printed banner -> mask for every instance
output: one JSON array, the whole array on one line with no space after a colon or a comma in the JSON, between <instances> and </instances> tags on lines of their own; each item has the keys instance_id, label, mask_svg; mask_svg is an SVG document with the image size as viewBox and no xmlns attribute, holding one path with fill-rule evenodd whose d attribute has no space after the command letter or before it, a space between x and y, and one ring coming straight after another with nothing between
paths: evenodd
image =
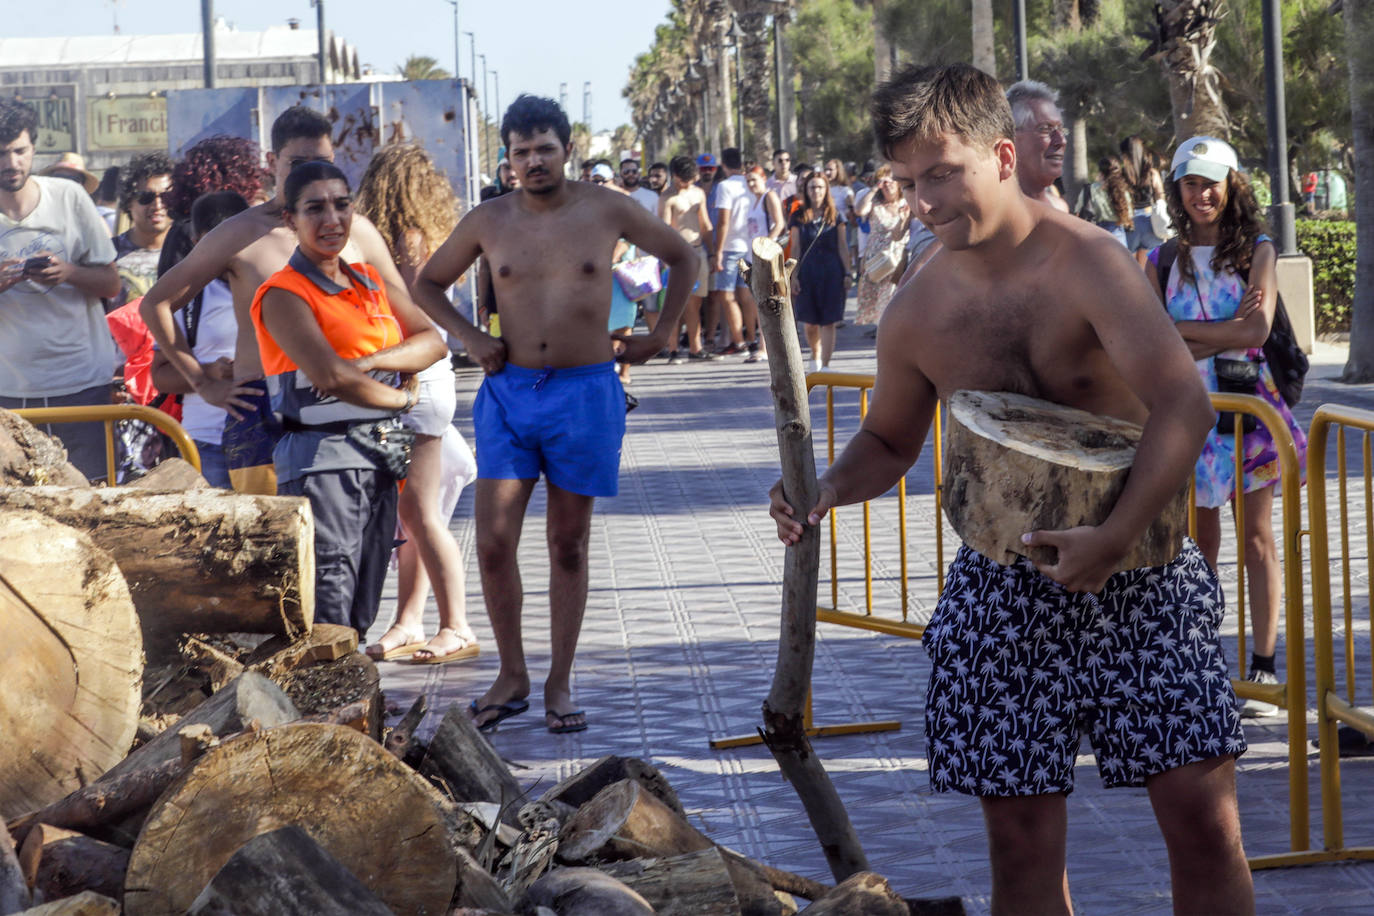
<instances>
[{"instance_id":1,"label":"printed banner","mask_svg":"<svg viewBox=\"0 0 1374 916\"><path fill-rule=\"evenodd\" d=\"M75 124L75 87L71 85L55 86L25 86L20 89L17 100L34 108L38 115L38 134L35 145L38 154L73 152L77 150Z\"/></svg>"},{"instance_id":2,"label":"printed banner","mask_svg":"<svg viewBox=\"0 0 1374 916\"><path fill-rule=\"evenodd\" d=\"M164 150L168 149L167 102L165 97L126 96L124 97L90 99L88 105L88 123L87 148L92 151L102 150Z\"/></svg>"}]
</instances>

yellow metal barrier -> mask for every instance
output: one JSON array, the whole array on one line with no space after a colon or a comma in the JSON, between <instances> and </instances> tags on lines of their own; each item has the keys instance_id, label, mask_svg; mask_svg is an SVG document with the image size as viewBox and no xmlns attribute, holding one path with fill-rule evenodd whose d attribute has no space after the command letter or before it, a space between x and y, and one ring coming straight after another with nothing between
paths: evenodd
<instances>
[{"instance_id":1,"label":"yellow metal barrier","mask_svg":"<svg viewBox=\"0 0 1374 916\"><path fill-rule=\"evenodd\" d=\"M1374 736L1374 715L1356 706L1354 623L1350 561L1350 525L1347 482L1346 428L1362 430L1366 578L1374 551L1374 536L1369 527L1374 521L1374 498L1371 494L1371 434L1374 430L1374 411L1323 405L1315 413L1309 438L1308 465L1308 498L1312 553L1315 676L1324 849L1304 855L1302 862L1374 859L1374 846L1345 847L1337 728L1342 723ZM1337 689L1333 638L1329 527L1326 485L1327 450L1332 426L1336 431L1344 637L1344 696Z\"/></svg>"},{"instance_id":2,"label":"yellow metal barrier","mask_svg":"<svg viewBox=\"0 0 1374 916\"><path fill-rule=\"evenodd\" d=\"M114 441L115 422L125 419L137 419L150 423L171 438L183 458L197 470L201 471L201 462L197 447L181 425L169 415L158 409L136 404L113 404L66 407L29 408L18 409L13 412L36 426L50 424L77 422L103 422L106 440L107 482L112 484L116 479L116 463Z\"/></svg>"}]
</instances>

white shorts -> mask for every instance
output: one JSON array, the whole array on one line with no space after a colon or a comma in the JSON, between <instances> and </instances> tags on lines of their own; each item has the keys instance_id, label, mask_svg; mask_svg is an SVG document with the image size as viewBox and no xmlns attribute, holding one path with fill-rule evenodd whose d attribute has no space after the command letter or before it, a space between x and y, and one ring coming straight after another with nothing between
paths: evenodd
<instances>
[{"instance_id":1,"label":"white shorts","mask_svg":"<svg viewBox=\"0 0 1374 916\"><path fill-rule=\"evenodd\" d=\"M421 435L440 437L451 424L456 407L455 377L447 356L418 374L420 384L418 400L412 410L401 416L402 423Z\"/></svg>"}]
</instances>

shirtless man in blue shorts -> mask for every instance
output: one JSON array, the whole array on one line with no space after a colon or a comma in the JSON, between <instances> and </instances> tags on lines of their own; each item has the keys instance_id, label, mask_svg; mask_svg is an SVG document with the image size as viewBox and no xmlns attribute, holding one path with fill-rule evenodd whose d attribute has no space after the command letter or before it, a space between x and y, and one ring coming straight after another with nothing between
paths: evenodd
<instances>
[{"instance_id":1,"label":"shirtless man in blue shorts","mask_svg":"<svg viewBox=\"0 0 1374 916\"><path fill-rule=\"evenodd\" d=\"M546 727L556 733L585 730L587 718L574 702L569 678L587 596L587 547L594 498L616 495L626 403L614 362L642 363L671 343L697 271L697 256L678 234L629 197L591 184L564 180L564 166L571 152L571 128L564 112L553 101L522 94L507 110L500 129L519 190L485 202L465 216L421 271L412 292L421 308L462 343L487 374L473 407L478 467L475 515L479 567L487 609L500 656L500 673L490 688L470 705L473 719L483 730L527 709L530 681L521 638L522 586L516 555L528 501L541 472L548 486L547 537L551 563L550 582L551 667L543 688ZM620 237L659 258L670 270L661 320L652 334L619 338L623 350L615 357L606 331L611 304L611 254ZM480 256L488 261L501 314L501 337L488 337L458 313L443 292Z\"/></svg>"},{"instance_id":2,"label":"shirtless man in blue shorts","mask_svg":"<svg viewBox=\"0 0 1374 916\"><path fill-rule=\"evenodd\" d=\"M1254 894L1241 840L1234 781L1234 758L1246 749L1216 631L1223 605L1217 580L1190 539L1169 565L1112 574L1117 562L1189 476L1214 415L1188 351L1133 259L1107 233L1024 196L1017 182L1012 114L996 80L967 65L905 69L874 92L876 136L913 211L944 246L895 297L879 324L876 386L862 428L823 476L804 523L815 527L830 508L880 496L915 463L939 400L960 389L1015 392L1142 424L1144 431L1127 484L1105 521L1098 526L1025 533L1026 544L1057 548L1054 564L1017 563L1006 568L964 546L949 569L946 588L923 638L933 668L926 704L927 750L932 787L979 796L989 837L993 913L1070 913L1065 861L1067 806L1079 736L1089 733L1107 786L1146 786L1169 853L1175 913L1252 913ZM795 544L805 529L776 485L769 506L783 542Z\"/></svg>"}]
</instances>

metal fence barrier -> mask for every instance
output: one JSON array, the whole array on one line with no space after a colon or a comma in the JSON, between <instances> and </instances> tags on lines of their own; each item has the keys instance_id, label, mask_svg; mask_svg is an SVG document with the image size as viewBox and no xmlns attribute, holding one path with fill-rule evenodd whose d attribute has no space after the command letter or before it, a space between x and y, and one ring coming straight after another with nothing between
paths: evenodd
<instances>
[{"instance_id":1,"label":"metal fence barrier","mask_svg":"<svg viewBox=\"0 0 1374 916\"><path fill-rule=\"evenodd\" d=\"M116 478L115 425L119 420L130 419L144 420L167 435L177 447L182 458L192 465L197 471L201 471L201 462L197 447L181 425L173 418L159 409L133 404L111 404L84 406L31 408L18 409L13 412L35 426L75 422L101 422L105 425L107 480L112 486Z\"/></svg>"},{"instance_id":2,"label":"metal fence barrier","mask_svg":"<svg viewBox=\"0 0 1374 916\"><path fill-rule=\"evenodd\" d=\"M1337 727L1343 724L1374 737L1374 715L1356 705L1355 608L1352 593L1351 547L1351 517L1348 487L1346 429L1361 432L1364 526L1365 576L1368 583L1374 546L1374 496L1371 492L1371 434L1374 430L1374 411L1323 404L1314 415L1309 438L1308 465L1308 500L1312 547L1313 601L1316 693L1323 838L1323 850L1304 855L1303 862L1374 859L1374 846L1345 846ZM1342 650L1343 683L1337 682L1331 583L1330 523L1326 478L1328 445L1332 426L1336 431L1339 548L1344 636ZM1368 595L1365 602L1366 625L1370 622ZM1374 676L1374 661L1370 662L1372 680Z\"/></svg>"}]
</instances>

